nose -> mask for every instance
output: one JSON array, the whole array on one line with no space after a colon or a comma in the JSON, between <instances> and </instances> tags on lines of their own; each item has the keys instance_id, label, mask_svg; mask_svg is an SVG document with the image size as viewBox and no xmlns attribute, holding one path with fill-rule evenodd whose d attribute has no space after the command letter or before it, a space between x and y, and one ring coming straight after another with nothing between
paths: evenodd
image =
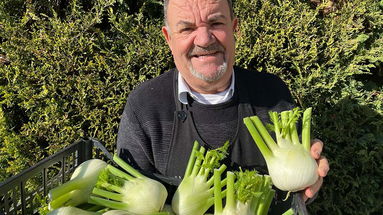
<instances>
[{"instance_id":1,"label":"nose","mask_svg":"<svg viewBox=\"0 0 383 215\"><path fill-rule=\"evenodd\" d=\"M215 36L210 31L208 27L199 27L196 33L196 36L194 40L194 44L197 46L203 47L207 47L215 42Z\"/></svg>"}]
</instances>

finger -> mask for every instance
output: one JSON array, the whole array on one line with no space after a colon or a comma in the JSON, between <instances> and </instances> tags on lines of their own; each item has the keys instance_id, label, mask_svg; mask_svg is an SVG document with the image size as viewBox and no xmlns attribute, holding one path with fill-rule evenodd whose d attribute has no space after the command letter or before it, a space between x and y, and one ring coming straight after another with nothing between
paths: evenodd
<instances>
[{"instance_id":1,"label":"finger","mask_svg":"<svg viewBox=\"0 0 383 215\"><path fill-rule=\"evenodd\" d=\"M318 175L321 177L325 177L330 169L329 164L329 163L326 157L322 156L321 155L320 159L317 160L318 168Z\"/></svg>"},{"instance_id":2,"label":"finger","mask_svg":"<svg viewBox=\"0 0 383 215\"><path fill-rule=\"evenodd\" d=\"M322 141L318 139L313 139L311 142L311 147L310 151L311 155L314 159L319 159L323 149L323 145L324 145Z\"/></svg>"},{"instance_id":3,"label":"finger","mask_svg":"<svg viewBox=\"0 0 383 215\"><path fill-rule=\"evenodd\" d=\"M323 178L321 177L319 177L316 183L315 183L309 187L305 189L305 190L304 194L306 198L310 198L314 197L314 196L319 190L323 183Z\"/></svg>"}]
</instances>

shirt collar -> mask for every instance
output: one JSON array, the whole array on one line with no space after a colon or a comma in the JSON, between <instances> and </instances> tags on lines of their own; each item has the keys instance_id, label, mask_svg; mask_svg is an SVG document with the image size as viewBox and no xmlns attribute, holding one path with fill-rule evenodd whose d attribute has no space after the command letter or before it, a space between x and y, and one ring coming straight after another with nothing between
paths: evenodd
<instances>
[{"instance_id":1,"label":"shirt collar","mask_svg":"<svg viewBox=\"0 0 383 215\"><path fill-rule=\"evenodd\" d=\"M234 93L234 85L235 81L234 68L233 70L230 87L221 93L215 95L219 97L217 103L217 98L214 97L216 96L211 94L210 93L208 97L204 97L204 94L200 94L191 90L187 83L185 81L180 72L178 72L178 99L181 103L186 104L188 104L188 100L187 98L188 94L195 100L200 103L205 104L218 104L227 101L233 97Z\"/></svg>"}]
</instances>

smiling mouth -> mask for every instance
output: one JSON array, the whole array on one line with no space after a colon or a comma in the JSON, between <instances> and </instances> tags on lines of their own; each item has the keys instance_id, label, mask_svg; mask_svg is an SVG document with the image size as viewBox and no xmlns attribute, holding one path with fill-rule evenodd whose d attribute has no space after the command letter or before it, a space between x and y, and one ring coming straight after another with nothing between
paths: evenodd
<instances>
[{"instance_id":1,"label":"smiling mouth","mask_svg":"<svg viewBox=\"0 0 383 215\"><path fill-rule=\"evenodd\" d=\"M217 51L215 52L204 53L198 54L194 54L190 56L192 57L199 58L200 57L213 56L218 55L216 54L221 53Z\"/></svg>"}]
</instances>

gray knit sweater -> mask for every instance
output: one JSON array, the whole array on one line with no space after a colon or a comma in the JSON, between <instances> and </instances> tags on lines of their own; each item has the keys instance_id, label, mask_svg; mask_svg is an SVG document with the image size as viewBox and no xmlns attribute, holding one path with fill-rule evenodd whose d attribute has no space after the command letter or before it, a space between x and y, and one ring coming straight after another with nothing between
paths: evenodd
<instances>
[{"instance_id":1,"label":"gray knit sweater","mask_svg":"<svg viewBox=\"0 0 383 215\"><path fill-rule=\"evenodd\" d=\"M153 79L147 81L138 86L135 90L131 92L127 101L121 120L119 128L117 144L117 153L124 159L128 161L136 168L150 172L164 173L169 153L169 148L172 136L174 111L176 110L174 95L173 76L177 74L177 70L173 69ZM292 108L293 104L291 96L289 91L285 84L277 76L265 73L252 72L239 68L235 67L236 82L236 86L240 85L245 88L249 97L249 102L256 111L257 115L264 121L268 121L268 111L273 110L280 111ZM191 98L189 107L193 114L197 129L203 140L214 148L218 147L227 140L232 140L237 124L237 107L239 103L244 101L238 101L238 90L235 90L233 98L225 103L216 105L205 105L195 102Z\"/></svg>"}]
</instances>

